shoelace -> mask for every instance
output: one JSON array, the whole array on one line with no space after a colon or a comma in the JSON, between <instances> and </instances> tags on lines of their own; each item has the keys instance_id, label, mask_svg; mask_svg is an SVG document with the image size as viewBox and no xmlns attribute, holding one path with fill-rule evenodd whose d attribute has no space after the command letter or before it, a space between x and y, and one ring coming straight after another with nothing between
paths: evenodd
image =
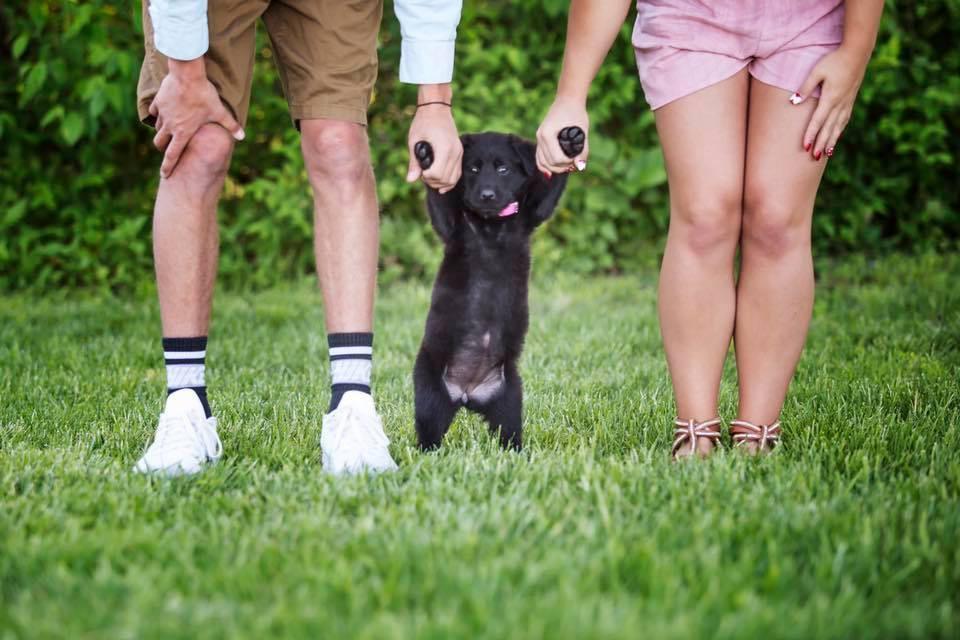
<instances>
[{"instance_id":1,"label":"shoelace","mask_svg":"<svg viewBox=\"0 0 960 640\"><path fill-rule=\"evenodd\" d=\"M178 448L187 448L192 450L198 458L218 460L222 453L222 444L215 430L208 424L206 420L195 422L183 415L170 415L162 413L154 442L150 448L156 447L160 450Z\"/></svg>"},{"instance_id":2,"label":"shoelace","mask_svg":"<svg viewBox=\"0 0 960 640\"><path fill-rule=\"evenodd\" d=\"M684 421L678 418L675 421L675 429L674 433L675 439L670 454L675 456L680 447L687 441L691 441L691 453L695 453L697 448L697 438L709 438L715 446L719 442L720 434L719 429L714 430L712 427L719 427L722 420L718 417L711 420L699 423L692 419Z\"/></svg>"},{"instance_id":3,"label":"shoelace","mask_svg":"<svg viewBox=\"0 0 960 640\"><path fill-rule=\"evenodd\" d=\"M757 425L744 420L737 419L731 422L731 430L732 438L736 446L740 446L747 442L757 442L760 450L764 450L769 442L771 448L779 443L780 433L780 422L777 421L770 425Z\"/></svg>"}]
</instances>

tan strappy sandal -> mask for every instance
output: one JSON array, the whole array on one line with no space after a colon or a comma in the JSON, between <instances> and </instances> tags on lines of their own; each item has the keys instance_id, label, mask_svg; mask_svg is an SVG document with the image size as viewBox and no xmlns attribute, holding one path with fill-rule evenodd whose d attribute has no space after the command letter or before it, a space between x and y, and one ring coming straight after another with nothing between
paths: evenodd
<instances>
[{"instance_id":1,"label":"tan strappy sandal","mask_svg":"<svg viewBox=\"0 0 960 640\"><path fill-rule=\"evenodd\" d=\"M708 438L716 448L720 443L720 429L721 421L719 417L703 422L697 422L692 419L687 420L675 419L674 440L670 455L676 459L678 451L688 440L691 444L689 455L697 455L697 448L698 438Z\"/></svg>"},{"instance_id":2,"label":"tan strappy sandal","mask_svg":"<svg viewBox=\"0 0 960 640\"><path fill-rule=\"evenodd\" d=\"M740 447L747 443L755 443L757 446L756 453L769 453L779 442L781 433L780 422L777 421L770 425L757 425L744 420L737 419L731 422L730 432L735 446Z\"/></svg>"}]
</instances>

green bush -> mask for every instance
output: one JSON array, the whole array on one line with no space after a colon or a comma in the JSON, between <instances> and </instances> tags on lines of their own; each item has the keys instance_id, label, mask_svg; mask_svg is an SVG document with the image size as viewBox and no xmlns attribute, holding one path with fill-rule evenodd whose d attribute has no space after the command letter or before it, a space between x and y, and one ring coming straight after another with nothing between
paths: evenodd
<instances>
[{"instance_id":1,"label":"green bush","mask_svg":"<svg viewBox=\"0 0 960 640\"><path fill-rule=\"evenodd\" d=\"M94 286L129 290L151 279L150 217L160 158L150 145L151 133L136 120L135 89L142 49L139 6L129 3L30 0L0 5L0 73L7 79L0 87L0 289ZM819 252L953 247L960 232L960 200L955 163L960 154L960 51L953 45L960 37L960 1L888 2L879 42L855 114L824 182L815 219L815 241ZM615 272L654 262L667 224L667 191L651 113L642 100L627 24L594 85L590 105L593 127L591 171L572 180L560 211L534 243L538 269ZM238 147L221 207L221 280L232 286L257 287L312 271L310 197L295 131L291 126L262 33L246 141ZM563 47L566 0L495 1L466 0L457 48L455 113L461 131L504 130L531 137L553 94ZM405 184L407 130L415 89L398 83L399 29L388 2L381 37L381 74L371 111L369 129L382 211L382 281L429 273L437 261L437 244L424 218L422 188Z\"/></svg>"}]
</instances>

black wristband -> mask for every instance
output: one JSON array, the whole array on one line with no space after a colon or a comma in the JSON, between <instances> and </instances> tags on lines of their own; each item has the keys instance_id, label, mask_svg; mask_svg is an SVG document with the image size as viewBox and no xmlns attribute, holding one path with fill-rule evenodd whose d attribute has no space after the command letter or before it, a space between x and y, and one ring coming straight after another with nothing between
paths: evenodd
<instances>
[{"instance_id":1,"label":"black wristband","mask_svg":"<svg viewBox=\"0 0 960 640\"><path fill-rule=\"evenodd\" d=\"M430 105L443 105L447 107L452 108L452 103L441 101L427 101L429 102L420 103L416 104L417 108Z\"/></svg>"}]
</instances>

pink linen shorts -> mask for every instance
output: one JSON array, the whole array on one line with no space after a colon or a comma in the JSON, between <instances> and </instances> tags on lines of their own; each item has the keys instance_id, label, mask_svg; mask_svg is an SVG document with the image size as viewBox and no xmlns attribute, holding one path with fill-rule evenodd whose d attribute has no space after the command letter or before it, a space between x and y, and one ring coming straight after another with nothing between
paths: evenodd
<instances>
[{"instance_id":1,"label":"pink linen shorts","mask_svg":"<svg viewBox=\"0 0 960 640\"><path fill-rule=\"evenodd\" d=\"M816 63L840 44L843 33L844 8L842 0L637 0L638 13L632 37L642 86L647 101L653 110L732 76L745 67L752 76L762 82L793 92L799 89Z\"/></svg>"}]
</instances>

